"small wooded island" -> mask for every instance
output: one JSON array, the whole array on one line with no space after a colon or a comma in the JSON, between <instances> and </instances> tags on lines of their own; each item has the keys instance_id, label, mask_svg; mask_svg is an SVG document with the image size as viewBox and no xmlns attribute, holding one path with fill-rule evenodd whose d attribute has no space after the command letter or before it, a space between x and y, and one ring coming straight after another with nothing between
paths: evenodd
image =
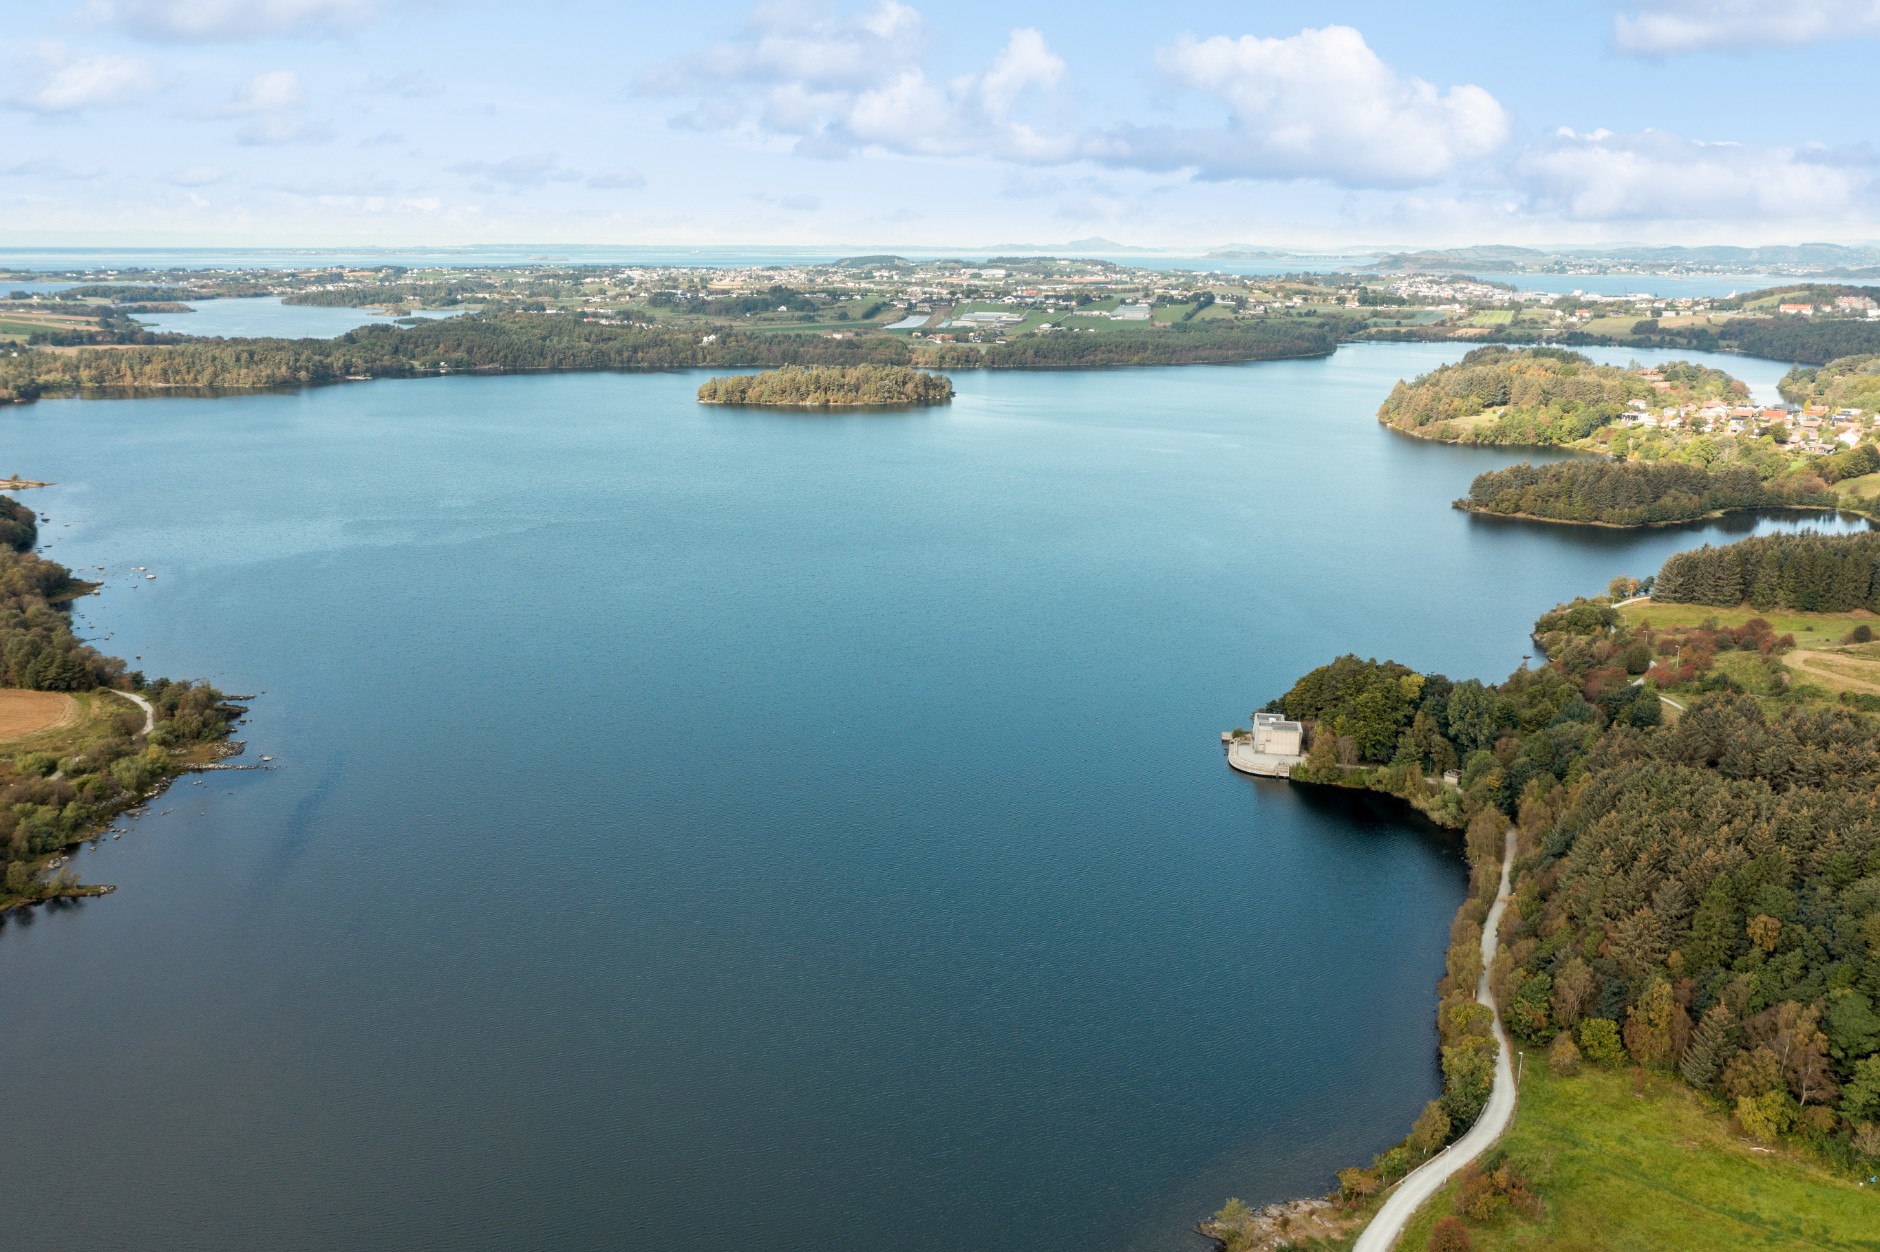
<instances>
[{"instance_id":1,"label":"small wooded island","mask_svg":"<svg viewBox=\"0 0 1880 1252\"><path fill-rule=\"evenodd\" d=\"M955 390L947 377L902 366L864 364L852 366L786 366L756 374L738 375L708 380L697 389L699 403L756 406L827 408L832 407L908 407L950 403Z\"/></svg>"}]
</instances>

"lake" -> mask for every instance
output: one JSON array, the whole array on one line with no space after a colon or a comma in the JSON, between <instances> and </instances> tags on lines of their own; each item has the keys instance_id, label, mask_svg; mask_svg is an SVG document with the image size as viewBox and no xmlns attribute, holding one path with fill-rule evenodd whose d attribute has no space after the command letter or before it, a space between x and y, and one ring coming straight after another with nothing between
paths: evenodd
<instances>
[{"instance_id":1,"label":"lake","mask_svg":"<svg viewBox=\"0 0 1880 1252\"><path fill-rule=\"evenodd\" d=\"M1516 458L1395 436L1373 418L1391 382L1457 356L1455 345L1353 345L1328 359L1225 367L957 375L958 400L939 410L834 416L697 406L698 372L378 381L256 397L49 401L0 411L14 464L59 486L32 493L49 554L105 583L79 610L81 630L142 668L257 695L240 737L275 769L186 779L76 866L117 894L20 916L0 929L0 1049L16 1104L8 1219L38 1249L844 1249L1193 1252L1191 1224L1233 1194L1255 1203L1327 1191L1331 1172L1390 1145L1436 1091L1434 989L1465 875L1455 842L1382 802L1232 775L1217 738L1306 669L1347 651L1493 679L1519 664L1538 612L1701 541L1796 524L1762 520L1627 535L1475 518L1449 508L1475 474Z\"/></svg>"},{"instance_id":2,"label":"lake","mask_svg":"<svg viewBox=\"0 0 1880 1252\"><path fill-rule=\"evenodd\" d=\"M151 330L207 337L335 338L362 325L391 323L395 318L375 309L284 304L280 297L240 297L187 302L192 312L139 314L135 320ZM467 309L415 309L409 316L428 319L456 316Z\"/></svg>"}]
</instances>

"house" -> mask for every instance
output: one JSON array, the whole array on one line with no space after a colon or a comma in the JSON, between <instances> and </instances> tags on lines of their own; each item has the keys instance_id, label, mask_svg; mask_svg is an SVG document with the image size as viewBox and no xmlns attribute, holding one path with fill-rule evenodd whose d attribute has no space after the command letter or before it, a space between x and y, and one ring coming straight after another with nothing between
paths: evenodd
<instances>
[{"instance_id":1,"label":"house","mask_svg":"<svg viewBox=\"0 0 1880 1252\"><path fill-rule=\"evenodd\" d=\"M1304 733L1302 724L1272 713L1256 713L1254 717L1253 742L1254 751L1262 754L1297 757L1303 754Z\"/></svg>"},{"instance_id":2,"label":"house","mask_svg":"<svg viewBox=\"0 0 1880 1252\"><path fill-rule=\"evenodd\" d=\"M1815 305L1803 303L1783 303L1778 306L1778 312L1787 315L1810 316L1815 312Z\"/></svg>"}]
</instances>

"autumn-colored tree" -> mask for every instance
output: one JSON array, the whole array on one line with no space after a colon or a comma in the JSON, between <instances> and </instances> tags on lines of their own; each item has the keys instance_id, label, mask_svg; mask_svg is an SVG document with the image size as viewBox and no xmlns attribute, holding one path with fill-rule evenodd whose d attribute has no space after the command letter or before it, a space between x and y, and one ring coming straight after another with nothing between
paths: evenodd
<instances>
[{"instance_id":1,"label":"autumn-colored tree","mask_svg":"<svg viewBox=\"0 0 1880 1252\"><path fill-rule=\"evenodd\" d=\"M1562 1031L1555 1040L1549 1051L1548 1060L1549 1068L1554 1074L1565 1077L1577 1073L1581 1065L1582 1055L1570 1032Z\"/></svg>"},{"instance_id":2,"label":"autumn-colored tree","mask_svg":"<svg viewBox=\"0 0 1880 1252\"><path fill-rule=\"evenodd\" d=\"M1405 1144L1414 1159L1419 1162L1436 1154L1449 1140L1452 1124L1440 1101L1432 1100L1426 1106L1415 1122Z\"/></svg>"},{"instance_id":3,"label":"autumn-colored tree","mask_svg":"<svg viewBox=\"0 0 1880 1252\"><path fill-rule=\"evenodd\" d=\"M1745 1022L1746 1035L1752 1045L1766 1048L1776 1057L1788 1087L1801 1104L1824 1103L1835 1095L1837 1087L1830 1072L1827 1037L1818 1027L1821 1014L1820 1005L1783 1001Z\"/></svg>"},{"instance_id":4,"label":"autumn-colored tree","mask_svg":"<svg viewBox=\"0 0 1880 1252\"><path fill-rule=\"evenodd\" d=\"M1750 917L1746 924L1747 933L1753 945L1764 953L1772 952L1779 941L1782 930L1782 923L1778 918L1765 914Z\"/></svg>"},{"instance_id":5,"label":"autumn-colored tree","mask_svg":"<svg viewBox=\"0 0 1880 1252\"><path fill-rule=\"evenodd\" d=\"M1597 992L1597 979L1587 962L1576 956L1568 961L1553 984L1550 1001L1554 1019L1563 1027L1570 1028L1578 1023L1586 1008L1592 1001Z\"/></svg>"},{"instance_id":6,"label":"autumn-colored tree","mask_svg":"<svg viewBox=\"0 0 1880 1252\"><path fill-rule=\"evenodd\" d=\"M1652 1068L1669 1069L1679 1058L1689 1033L1688 1017L1677 1003L1669 983L1661 978L1654 981L1635 1005L1628 1010L1624 1038L1627 1049L1638 1064Z\"/></svg>"},{"instance_id":7,"label":"autumn-colored tree","mask_svg":"<svg viewBox=\"0 0 1880 1252\"><path fill-rule=\"evenodd\" d=\"M1437 1220L1433 1225L1427 1247L1429 1252L1472 1252L1473 1244L1467 1227L1458 1217L1447 1216Z\"/></svg>"},{"instance_id":8,"label":"autumn-colored tree","mask_svg":"<svg viewBox=\"0 0 1880 1252\"><path fill-rule=\"evenodd\" d=\"M1625 1055L1617 1023L1605 1018L1590 1018L1580 1023L1579 1040L1582 1051L1586 1058L1596 1064L1607 1067L1616 1066L1624 1061Z\"/></svg>"}]
</instances>

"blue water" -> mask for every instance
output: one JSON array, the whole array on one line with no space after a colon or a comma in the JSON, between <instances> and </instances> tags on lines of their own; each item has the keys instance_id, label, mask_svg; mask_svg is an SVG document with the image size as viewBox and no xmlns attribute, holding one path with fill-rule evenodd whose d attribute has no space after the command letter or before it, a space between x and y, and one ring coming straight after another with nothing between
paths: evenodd
<instances>
[{"instance_id":1,"label":"blue water","mask_svg":"<svg viewBox=\"0 0 1880 1252\"><path fill-rule=\"evenodd\" d=\"M0 932L0 1045L15 1106L7 1221L38 1249L849 1249L1167 1252L1196 1247L1189 1225L1232 1193L1254 1202L1325 1191L1332 1171L1394 1143L1435 1089L1434 987L1464 874L1453 842L1379 803L1230 774L1216 737L1307 668L1349 649L1461 675L1501 676L1519 661L1537 612L1698 541L1780 522L1633 535L1486 522L1447 506L1504 453L1439 447L1385 432L1372 415L1391 382L1455 356L1449 345L1356 345L1320 361L1079 373L962 374L950 408L835 417L698 407L696 373L392 380L249 398L50 401L0 412L18 468L60 485L32 494L51 554L104 580L80 626L151 673L202 677L257 698L241 737L276 769L186 781L77 866L118 893L11 921Z\"/></svg>"},{"instance_id":2,"label":"blue water","mask_svg":"<svg viewBox=\"0 0 1880 1252\"><path fill-rule=\"evenodd\" d=\"M1716 298L1810 280L1766 275L1618 274L1585 275L1581 274L1483 273L1476 276L1488 281L1506 283L1521 290L1563 294L1581 293L1614 296L1641 294L1665 298Z\"/></svg>"},{"instance_id":3,"label":"blue water","mask_svg":"<svg viewBox=\"0 0 1880 1252\"><path fill-rule=\"evenodd\" d=\"M247 297L190 302L191 313L140 314L136 321L152 330L207 337L333 338L364 325L389 323L396 319L380 311L368 309L284 304L280 297ZM422 318L454 317L466 309L417 309L411 315Z\"/></svg>"}]
</instances>

